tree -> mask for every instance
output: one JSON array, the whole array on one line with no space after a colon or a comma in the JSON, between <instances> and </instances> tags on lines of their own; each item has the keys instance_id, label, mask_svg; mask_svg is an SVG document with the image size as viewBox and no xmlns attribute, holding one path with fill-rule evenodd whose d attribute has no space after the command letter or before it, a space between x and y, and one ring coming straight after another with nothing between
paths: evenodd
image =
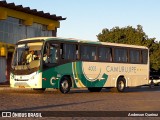
<instances>
[{"instance_id":1,"label":"tree","mask_svg":"<svg viewBox=\"0 0 160 120\"><path fill-rule=\"evenodd\" d=\"M133 28L132 26L122 27L124 28L119 28L118 26L114 27L111 29L110 30L106 28L102 30L102 32L97 35L98 40L102 42L106 42L119 43L135 45L139 45L148 47L150 51L150 65L152 69L157 70L159 69L160 71L160 41L159 43L155 41L155 38L148 38L148 37L143 30L143 27L141 25L137 25L137 28Z\"/></svg>"}]
</instances>

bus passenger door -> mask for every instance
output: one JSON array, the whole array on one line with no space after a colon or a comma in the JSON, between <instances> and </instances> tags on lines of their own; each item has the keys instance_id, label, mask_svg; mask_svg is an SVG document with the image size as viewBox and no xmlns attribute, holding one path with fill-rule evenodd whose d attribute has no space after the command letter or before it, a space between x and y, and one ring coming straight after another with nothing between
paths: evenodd
<instances>
[{"instance_id":1,"label":"bus passenger door","mask_svg":"<svg viewBox=\"0 0 160 120\"><path fill-rule=\"evenodd\" d=\"M49 88L56 87L54 88L58 87L58 81L56 81L52 80L52 78L57 76L57 71L55 67L58 65L59 61L59 56L58 58L59 54L58 53L59 49L59 45L55 43L50 42L49 44L49 42L47 43L46 44L44 48L43 56L42 60L43 66L42 78L45 79L41 82L43 82L42 84L43 86L41 87L45 88Z\"/></svg>"}]
</instances>

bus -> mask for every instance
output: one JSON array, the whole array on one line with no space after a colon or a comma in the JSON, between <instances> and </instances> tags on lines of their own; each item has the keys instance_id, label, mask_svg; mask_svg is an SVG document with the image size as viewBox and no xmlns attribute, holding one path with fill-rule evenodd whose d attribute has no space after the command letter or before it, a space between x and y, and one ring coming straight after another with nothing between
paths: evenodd
<instances>
[{"instance_id":1,"label":"bus","mask_svg":"<svg viewBox=\"0 0 160 120\"><path fill-rule=\"evenodd\" d=\"M71 38L49 37L34 37L36 38L31 38L20 40L17 42L12 60L11 66L10 81L10 86L13 88L31 88L37 90L44 90L47 88L53 88L58 90L63 93L68 93L71 88L87 88L91 92L99 92L103 88L108 88L112 91L120 92L124 92L126 87L133 87L145 85L149 84L149 51L147 47L141 46L122 44L115 43L101 42L82 40L75 39ZM27 61L27 55L33 56Z\"/></svg>"}]
</instances>

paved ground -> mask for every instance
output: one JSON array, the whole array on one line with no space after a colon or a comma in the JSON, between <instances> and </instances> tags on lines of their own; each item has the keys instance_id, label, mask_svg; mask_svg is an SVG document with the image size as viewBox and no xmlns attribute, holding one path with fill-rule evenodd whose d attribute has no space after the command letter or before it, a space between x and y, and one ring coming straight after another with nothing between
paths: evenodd
<instances>
[{"instance_id":1,"label":"paved ground","mask_svg":"<svg viewBox=\"0 0 160 120\"><path fill-rule=\"evenodd\" d=\"M91 93L87 90L86 89L80 90L73 90L68 94L62 94L53 89L49 89L46 91L42 93L37 92L30 89L12 89L6 86L1 85L0 88L0 110L3 111L57 111L102 111L100 112L106 111L146 111L150 112L155 111L160 111L160 91L160 87L156 87L153 89L148 88L150 87L134 88L127 89L125 93L113 93L108 91L110 90L103 89L102 92L96 93ZM88 117L90 118L88 118L84 117L83 119L97 119L95 118ZM69 117L68 119L76 119L76 118L77 117ZM160 112L159 113L159 117L153 118L152 119L156 119L160 118ZM59 117L55 119L65 119L64 117L60 118ZM113 119L122 119L121 117L117 118L114 117ZM144 119L141 117L137 118L140 119ZM101 119L106 119L106 117L104 118L102 117ZM146 119L150 119L152 118L144 118ZM83 118L77 118L78 119L82 119ZM97 112L100 114L102 113ZM117 114L121 114L121 112L120 113ZM132 117L129 118L132 119ZM115 113L110 113L113 114Z\"/></svg>"}]
</instances>

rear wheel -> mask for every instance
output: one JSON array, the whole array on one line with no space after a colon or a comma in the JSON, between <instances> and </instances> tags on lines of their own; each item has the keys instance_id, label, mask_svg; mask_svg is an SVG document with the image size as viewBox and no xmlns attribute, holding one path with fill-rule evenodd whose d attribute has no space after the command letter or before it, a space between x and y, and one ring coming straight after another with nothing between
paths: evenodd
<instances>
[{"instance_id":1,"label":"rear wheel","mask_svg":"<svg viewBox=\"0 0 160 120\"><path fill-rule=\"evenodd\" d=\"M102 88L100 87L90 87L87 89L91 92L100 92Z\"/></svg>"},{"instance_id":2,"label":"rear wheel","mask_svg":"<svg viewBox=\"0 0 160 120\"><path fill-rule=\"evenodd\" d=\"M60 82L60 92L66 94L64 93L68 93L70 90L71 86L71 82L69 78L67 77L63 77Z\"/></svg>"},{"instance_id":3,"label":"rear wheel","mask_svg":"<svg viewBox=\"0 0 160 120\"><path fill-rule=\"evenodd\" d=\"M109 89L113 92L124 92L124 91L126 87L126 82L124 78L123 77L119 77L117 81L117 85L116 83L117 86L113 88Z\"/></svg>"}]
</instances>

